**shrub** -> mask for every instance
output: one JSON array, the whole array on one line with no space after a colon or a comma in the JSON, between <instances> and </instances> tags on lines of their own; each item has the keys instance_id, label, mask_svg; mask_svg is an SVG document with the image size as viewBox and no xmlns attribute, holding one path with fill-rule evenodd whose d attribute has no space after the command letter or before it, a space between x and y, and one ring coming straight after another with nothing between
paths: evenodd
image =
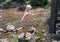
<instances>
[{"instance_id":1,"label":"shrub","mask_svg":"<svg viewBox=\"0 0 60 42\"><path fill-rule=\"evenodd\" d=\"M13 37L12 37L10 41L11 42L17 42L18 40L18 36L17 35Z\"/></svg>"},{"instance_id":2,"label":"shrub","mask_svg":"<svg viewBox=\"0 0 60 42\"><path fill-rule=\"evenodd\" d=\"M17 0L17 2L21 3L21 4L25 3L26 0Z\"/></svg>"},{"instance_id":3,"label":"shrub","mask_svg":"<svg viewBox=\"0 0 60 42\"><path fill-rule=\"evenodd\" d=\"M43 1L41 0L31 0L30 3L32 5L43 5Z\"/></svg>"},{"instance_id":4,"label":"shrub","mask_svg":"<svg viewBox=\"0 0 60 42\"><path fill-rule=\"evenodd\" d=\"M42 6L46 5L52 1L50 0L30 0L31 5L38 5Z\"/></svg>"},{"instance_id":5,"label":"shrub","mask_svg":"<svg viewBox=\"0 0 60 42\"><path fill-rule=\"evenodd\" d=\"M5 5L6 4L8 4L12 1L10 0L4 0Z\"/></svg>"},{"instance_id":6,"label":"shrub","mask_svg":"<svg viewBox=\"0 0 60 42\"><path fill-rule=\"evenodd\" d=\"M43 6L49 3L50 2L52 1L50 0L18 0L16 1L22 4L27 4L36 5L34 6L38 5Z\"/></svg>"},{"instance_id":7,"label":"shrub","mask_svg":"<svg viewBox=\"0 0 60 42\"><path fill-rule=\"evenodd\" d=\"M60 40L60 33L59 35L55 35L53 38L56 40Z\"/></svg>"},{"instance_id":8,"label":"shrub","mask_svg":"<svg viewBox=\"0 0 60 42\"><path fill-rule=\"evenodd\" d=\"M30 3L30 0L18 0L16 1L22 4L26 4Z\"/></svg>"}]
</instances>

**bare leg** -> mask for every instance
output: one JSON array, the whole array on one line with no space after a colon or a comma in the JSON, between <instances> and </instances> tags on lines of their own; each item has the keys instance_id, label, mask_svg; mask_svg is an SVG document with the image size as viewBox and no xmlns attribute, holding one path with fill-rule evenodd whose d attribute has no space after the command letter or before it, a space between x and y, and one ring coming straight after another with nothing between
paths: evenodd
<instances>
[{"instance_id":1,"label":"bare leg","mask_svg":"<svg viewBox=\"0 0 60 42\"><path fill-rule=\"evenodd\" d=\"M23 27L20 27L19 30L23 29Z\"/></svg>"},{"instance_id":2,"label":"bare leg","mask_svg":"<svg viewBox=\"0 0 60 42\"><path fill-rule=\"evenodd\" d=\"M28 30L28 26L25 26L24 29L24 37L26 37L26 34Z\"/></svg>"}]
</instances>

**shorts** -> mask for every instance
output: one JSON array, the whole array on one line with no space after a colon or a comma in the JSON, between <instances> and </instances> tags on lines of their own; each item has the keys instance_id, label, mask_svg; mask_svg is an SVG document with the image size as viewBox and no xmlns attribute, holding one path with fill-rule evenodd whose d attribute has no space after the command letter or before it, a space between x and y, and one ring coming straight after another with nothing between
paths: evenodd
<instances>
[{"instance_id":1,"label":"shorts","mask_svg":"<svg viewBox=\"0 0 60 42\"><path fill-rule=\"evenodd\" d=\"M23 27L28 26L28 22L24 21L21 22L21 23Z\"/></svg>"}]
</instances>

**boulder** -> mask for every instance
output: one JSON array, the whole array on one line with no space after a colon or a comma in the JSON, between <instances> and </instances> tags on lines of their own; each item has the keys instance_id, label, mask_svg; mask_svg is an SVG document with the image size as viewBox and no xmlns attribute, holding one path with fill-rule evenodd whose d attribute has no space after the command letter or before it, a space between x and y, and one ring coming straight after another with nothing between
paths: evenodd
<instances>
[{"instance_id":1,"label":"boulder","mask_svg":"<svg viewBox=\"0 0 60 42\"><path fill-rule=\"evenodd\" d=\"M7 30L9 31L14 30L15 26L11 24L10 24L8 25L7 26Z\"/></svg>"},{"instance_id":2,"label":"boulder","mask_svg":"<svg viewBox=\"0 0 60 42\"><path fill-rule=\"evenodd\" d=\"M29 30L29 31L33 36L35 34L36 30L36 28L35 27L31 27Z\"/></svg>"},{"instance_id":3,"label":"boulder","mask_svg":"<svg viewBox=\"0 0 60 42\"><path fill-rule=\"evenodd\" d=\"M31 33L27 32L26 34L26 38L24 39L29 40L30 40L32 36ZM19 34L18 38L24 38L24 33L20 33L22 34Z\"/></svg>"}]
</instances>

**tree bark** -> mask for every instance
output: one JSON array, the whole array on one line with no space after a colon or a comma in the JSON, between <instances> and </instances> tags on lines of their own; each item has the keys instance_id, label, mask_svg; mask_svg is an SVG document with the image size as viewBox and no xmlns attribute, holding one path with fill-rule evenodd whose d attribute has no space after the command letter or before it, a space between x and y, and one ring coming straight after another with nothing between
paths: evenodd
<instances>
[{"instance_id":1,"label":"tree bark","mask_svg":"<svg viewBox=\"0 0 60 42\"><path fill-rule=\"evenodd\" d=\"M56 23L57 11L57 4L58 0L52 0L51 7L51 13L50 20L49 29L49 33L57 34L56 33Z\"/></svg>"}]
</instances>

